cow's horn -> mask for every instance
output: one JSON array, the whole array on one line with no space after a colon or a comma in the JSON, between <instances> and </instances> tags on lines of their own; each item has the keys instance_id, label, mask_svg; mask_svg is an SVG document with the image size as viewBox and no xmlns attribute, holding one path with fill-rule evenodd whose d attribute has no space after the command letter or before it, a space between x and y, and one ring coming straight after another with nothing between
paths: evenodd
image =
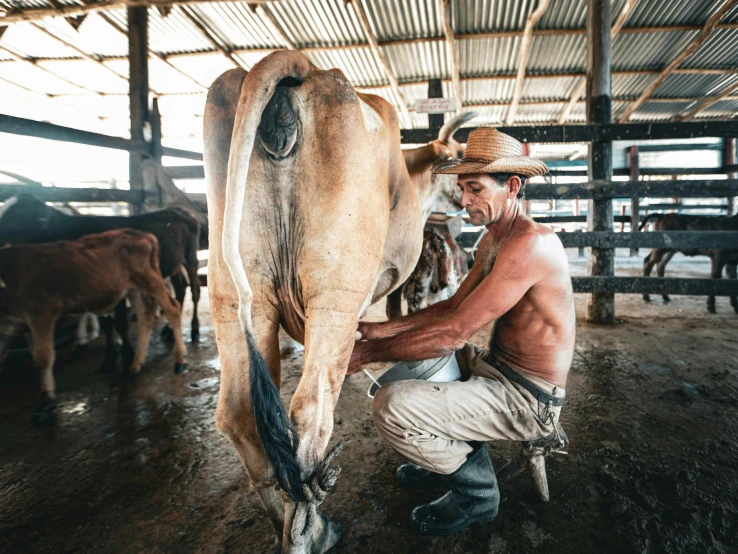
<instances>
[{"instance_id":1,"label":"cow's horn","mask_svg":"<svg viewBox=\"0 0 738 554\"><path fill-rule=\"evenodd\" d=\"M460 114L443 125L439 132L438 139L440 142L447 143L453 136L456 131L465 123L478 115L477 112L471 111Z\"/></svg>"}]
</instances>

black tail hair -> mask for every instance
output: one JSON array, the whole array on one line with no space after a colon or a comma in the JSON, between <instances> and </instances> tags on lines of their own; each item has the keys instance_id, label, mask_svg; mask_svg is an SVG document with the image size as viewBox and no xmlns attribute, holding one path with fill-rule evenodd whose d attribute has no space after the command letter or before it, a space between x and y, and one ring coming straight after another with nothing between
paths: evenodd
<instances>
[{"instance_id":1,"label":"black tail hair","mask_svg":"<svg viewBox=\"0 0 738 554\"><path fill-rule=\"evenodd\" d=\"M299 437L288 417L282 404L278 389L272 379L267 365L256 344L255 338L249 330L244 329L248 349L250 370L250 396L258 433L265 455L272 465L281 488L296 502L306 502L307 498L301 488L301 467L296 454L299 442Z\"/></svg>"}]
</instances>

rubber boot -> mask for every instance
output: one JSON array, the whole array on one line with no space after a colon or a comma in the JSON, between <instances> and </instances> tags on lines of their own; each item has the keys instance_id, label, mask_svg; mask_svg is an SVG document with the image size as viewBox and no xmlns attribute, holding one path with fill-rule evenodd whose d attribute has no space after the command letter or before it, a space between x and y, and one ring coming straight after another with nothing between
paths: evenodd
<instances>
[{"instance_id":1,"label":"rubber boot","mask_svg":"<svg viewBox=\"0 0 738 554\"><path fill-rule=\"evenodd\" d=\"M444 482L441 475L411 463L406 463L397 468L396 475L397 478L404 487L409 488L431 488L443 486Z\"/></svg>"},{"instance_id":2,"label":"rubber boot","mask_svg":"<svg viewBox=\"0 0 738 554\"><path fill-rule=\"evenodd\" d=\"M419 506L412 511L412 525L422 533L439 536L450 535L462 530L474 523L482 523L490 521L497 515L500 495L492 463L486 446L482 446L471 455L461 467L451 474L442 477L449 487L450 491L440 498L432 502Z\"/></svg>"}]
</instances>

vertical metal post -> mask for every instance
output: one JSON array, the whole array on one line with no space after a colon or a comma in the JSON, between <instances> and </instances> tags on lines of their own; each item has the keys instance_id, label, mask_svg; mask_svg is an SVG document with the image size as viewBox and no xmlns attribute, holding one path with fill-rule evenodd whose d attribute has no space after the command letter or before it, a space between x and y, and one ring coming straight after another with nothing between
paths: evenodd
<instances>
[{"instance_id":1,"label":"vertical metal post","mask_svg":"<svg viewBox=\"0 0 738 554\"><path fill-rule=\"evenodd\" d=\"M442 98L443 94L442 83L441 79L429 79L428 84L428 98ZM434 129L438 129L444 125L444 114L428 114L429 122L429 128Z\"/></svg>"},{"instance_id":2,"label":"vertical metal post","mask_svg":"<svg viewBox=\"0 0 738 554\"><path fill-rule=\"evenodd\" d=\"M144 127L149 118L148 98L149 92L148 69L148 9L144 7L127 8L128 26L129 56L129 96L131 131L131 139L144 145ZM143 194L144 185L143 170L143 160L148 154L143 150L130 154L129 163L129 178L131 190L139 191ZM131 211L138 214L141 210L141 201L131 205Z\"/></svg>"},{"instance_id":3,"label":"vertical metal post","mask_svg":"<svg viewBox=\"0 0 738 554\"><path fill-rule=\"evenodd\" d=\"M724 155L723 166L732 166L736 165L737 156L736 153L736 138L728 138L724 140ZM734 207L734 196L729 196L726 198L727 202L727 215L729 216L733 215ZM738 173L734 172L728 172L727 177L730 179L734 179L738 178Z\"/></svg>"},{"instance_id":4,"label":"vertical metal post","mask_svg":"<svg viewBox=\"0 0 738 554\"><path fill-rule=\"evenodd\" d=\"M629 153L629 180L634 181L638 181L640 177L639 154L638 146L630 146ZM631 232L637 232L640 221L639 212L639 197L636 196L631 198ZM630 257L638 256L638 248L630 248Z\"/></svg>"},{"instance_id":5,"label":"vertical metal post","mask_svg":"<svg viewBox=\"0 0 738 554\"><path fill-rule=\"evenodd\" d=\"M587 75L587 123L611 123L611 0L587 0L587 40L588 52ZM612 143L608 141L593 141L589 146L588 167L589 179L597 181L612 181ZM608 324L614 323L614 293L596 293L588 295L587 304L587 319L595 323ZM611 231L613 222L612 200L595 199L591 200L588 212L588 226L590 231ZM592 248L589 269L592 276L614 276L614 248Z\"/></svg>"},{"instance_id":6,"label":"vertical metal post","mask_svg":"<svg viewBox=\"0 0 738 554\"><path fill-rule=\"evenodd\" d=\"M155 163L161 164L163 151L162 146L161 116L158 105L158 98L153 98L152 107L150 114L151 132L151 140L152 158Z\"/></svg>"}]
</instances>

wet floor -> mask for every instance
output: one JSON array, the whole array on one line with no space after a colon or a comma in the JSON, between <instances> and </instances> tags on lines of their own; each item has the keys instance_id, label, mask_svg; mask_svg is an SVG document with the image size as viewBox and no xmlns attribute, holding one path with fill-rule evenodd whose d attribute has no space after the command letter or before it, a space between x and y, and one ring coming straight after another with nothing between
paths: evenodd
<instances>
[{"instance_id":1,"label":"wet floor","mask_svg":"<svg viewBox=\"0 0 738 554\"><path fill-rule=\"evenodd\" d=\"M551 503L541 504L527 475L501 485L502 500L498 519L447 538L420 538L408 525L412 507L433 498L439 491L405 491L397 487L392 473L401 460L380 441L371 421L367 376L357 375L346 380L335 416L334 440L343 440L344 450L338 460L343 470L337 486L322 508L346 529L335 553L600 552L735 552L738 537L738 319L725 299L718 299L718 315L706 314L703 297L677 297L668 305L657 299L648 306L635 296L617 296L619 323L609 328L583 323L584 296L576 298L580 318L577 345L562 421L571 441L569 455L548 460ZM102 344L96 343L80 358L61 350L57 370L59 412L56 427L37 430L27 421L37 397L37 376L24 363L14 363L0 374L0 551L44 553L269 552L275 536L232 447L213 427L220 369L206 300L201 303L202 343L189 346L189 372L177 376L172 371L173 357L156 338L141 377L133 383L95 373L102 360ZM298 383L303 353L283 363L283 398L288 399ZM499 467L514 454L513 445L489 444L495 465ZM487 337L480 332L474 341L483 346Z\"/></svg>"}]
</instances>

